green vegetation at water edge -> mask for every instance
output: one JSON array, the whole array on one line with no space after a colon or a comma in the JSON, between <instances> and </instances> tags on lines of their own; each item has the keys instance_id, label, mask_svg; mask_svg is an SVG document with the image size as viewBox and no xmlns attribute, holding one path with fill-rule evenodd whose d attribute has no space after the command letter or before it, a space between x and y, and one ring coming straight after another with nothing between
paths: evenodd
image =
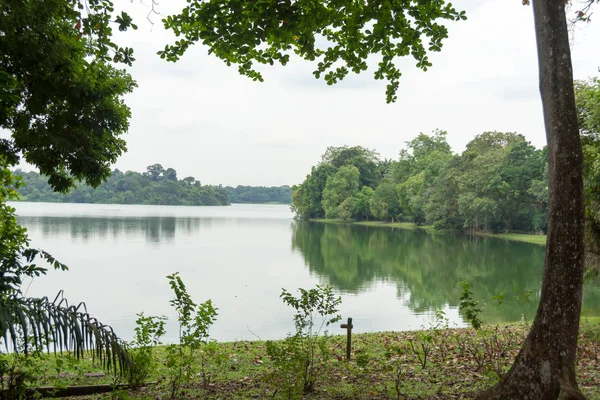
<instances>
[{"instance_id":1,"label":"green vegetation at water edge","mask_svg":"<svg viewBox=\"0 0 600 400\"><path fill-rule=\"evenodd\" d=\"M396 222L374 221L356 221L355 223L356 225L374 227L384 227L406 229L418 229L427 230L431 228L431 225L416 225L412 223L408 222Z\"/></svg>"},{"instance_id":2,"label":"green vegetation at water edge","mask_svg":"<svg viewBox=\"0 0 600 400\"><path fill-rule=\"evenodd\" d=\"M422 229L426 230L432 227L431 226L425 225L416 225L412 223L408 222L400 222L372 221L350 221L339 219L329 219L326 218L322 219L310 219L310 222L324 223L335 224L351 224L360 226L379 227L396 228L413 230L416 229Z\"/></svg>"},{"instance_id":3,"label":"green vegetation at water edge","mask_svg":"<svg viewBox=\"0 0 600 400\"><path fill-rule=\"evenodd\" d=\"M434 131L431 135L421 134L407 143L406 148L401 150L398 160L381 159L377 152L359 146L330 147L302 184L293 187L293 208L300 219L336 219L362 221L404 222L427 226L432 231L506 232L511 231L534 233L545 233L547 226L547 157L545 149L536 149L521 135L515 133L485 132L475 137L461 154L453 154L444 131Z\"/></svg>"},{"instance_id":4,"label":"green vegetation at water edge","mask_svg":"<svg viewBox=\"0 0 600 400\"><path fill-rule=\"evenodd\" d=\"M518 133L484 132L469 142L461 154L453 153L447 141L445 131L436 130L431 135L421 134L406 143L397 160L381 159L376 151L357 146L329 147L302 183L293 187L292 208L300 219L363 221L405 222L428 226L429 231L453 232L462 231L484 235L495 233L502 234L494 237L542 244L546 242L548 195L548 173L547 148L536 149ZM600 80L594 78L588 81L578 81L574 83L583 154L584 189L585 193L585 233L587 277L600 276L600 197L597 183L600 179ZM536 239L519 233L540 235Z\"/></svg>"},{"instance_id":5,"label":"green vegetation at water edge","mask_svg":"<svg viewBox=\"0 0 600 400\"><path fill-rule=\"evenodd\" d=\"M533 235L529 234L509 233L497 233L497 234L482 232L476 232L475 234L480 236L484 236L506 240L517 241L536 244L541 245L546 245L546 235Z\"/></svg>"},{"instance_id":6,"label":"green vegetation at water edge","mask_svg":"<svg viewBox=\"0 0 600 400\"><path fill-rule=\"evenodd\" d=\"M418 225L408 222L396 222L374 221L347 221L339 219L310 219L311 222L335 224L349 224L361 226L388 228L395 228L412 230L418 229L435 232L433 225ZM544 245L546 244L546 235L521 234L517 233L501 233L479 232L473 232L475 235L507 240L523 242Z\"/></svg>"},{"instance_id":7,"label":"green vegetation at water edge","mask_svg":"<svg viewBox=\"0 0 600 400\"><path fill-rule=\"evenodd\" d=\"M313 391L302 397L306 399L393 399L401 398L442 399L471 398L479 391L491 385L497 380L498 372L506 371L511 364L529 328L525 325L516 324L505 326L485 326L478 332L472 329L451 329L435 328L414 332L384 332L353 335L352 357L350 362L345 362L346 336L332 336L328 343L327 356L321 370L321 375ZM266 343L262 341L217 343L210 369L214 375L210 383L204 384L200 375L184 386L178 399L221 399L284 398L278 382L272 379L274 366L266 351ZM65 355L45 355L35 361L39 379L36 385L54 385L58 386L112 384L125 379L103 374L89 357L81 360ZM588 399L600 399L600 325L584 323L581 328L577 370L580 387ZM124 398L145 399L168 399L168 391L165 385L167 352L165 346L153 347L152 359L157 363L147 381L153 383L142 389L75 398L82 400ZM198 354L194 360L194 369L200 370L200 357Z\"/></svg>"}]
</instances>

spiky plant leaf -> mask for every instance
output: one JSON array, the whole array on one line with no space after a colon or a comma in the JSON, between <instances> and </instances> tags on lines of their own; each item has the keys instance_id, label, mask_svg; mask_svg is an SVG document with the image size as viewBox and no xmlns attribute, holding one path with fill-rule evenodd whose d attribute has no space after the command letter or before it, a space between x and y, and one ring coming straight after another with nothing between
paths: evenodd
<instances>
[{"instance_id":1,"label":"spiky plant leaf","mask_svg":"<svg viewBox=\"0 0 600 400\"><path fill-rule=\"evenodd\" d=\"M19 343L23 343L23 351L27 353L33 349L51 352L69 351L79 358L83 356L86 351L91 351L94 357L100 361L102 367L109 370L113 369L122 373L129 371L133 365L127 350L126 344L118 338L111 327L103 324L95 318L90 316L83 303L76 306L70 305L61 293L51 302L47 297L39 298L29 298L19 295L8 295L0 300L0 331L6 348L15 351L20 351Z\"/></svg>"}]
</instances>

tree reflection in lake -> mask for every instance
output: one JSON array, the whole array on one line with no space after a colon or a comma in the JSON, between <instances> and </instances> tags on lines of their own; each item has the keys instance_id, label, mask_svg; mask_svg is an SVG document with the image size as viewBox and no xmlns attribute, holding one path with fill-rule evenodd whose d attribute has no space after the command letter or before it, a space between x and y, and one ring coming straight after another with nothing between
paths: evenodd
<instances>
[{"instance_id":1,"label":"tree reflection in lake","mask_svg":"<svg viewBox=\"0 0 600 400\"><path fill-rule=\"evenodd\" d=\"M210 227L212 223L211 219L171 217L135 217L117 218L59 217L46 216L38 217L23 216L19 218L19 222L30 229L38 230L42 232L43 237L69 234L72 238L86 241L109 236L116 238L124 236L138 235L142 233L146 241L152 243L171 242L175 238L176 232L190 234L202 228Z\"/></svg>"},{"instance_id":2,"label":"tree reflection in lake","mask_svg":"<svg viewBox=\"0 0 600 400\"><path fill-rule=\"evenodd\" d=\"M458 307L461 292L460 281L466 281L471 284L475 299L479 300L483 310L482 318L487 322L517 321L524 317L530 319L534 317L539 297L544 259L544 246L466 235L431 235L421 230L410 230L359 226L347 224L324 224L299 221L293 225L292 248L302 253L310 271L325 279L338 290L349 293L358 293L366 289L375 282L387 281L396 283L398 297L406 299L408 307L416 313L441 309L447 305ZM596 314L600 305L600 290L598 285L587 285L583 307ZM515 296L528 290L533 291L528 301L518 301ZM504 294L504 302L500 306L491 298L499 294Z\"/></svg>"}]
</instances>

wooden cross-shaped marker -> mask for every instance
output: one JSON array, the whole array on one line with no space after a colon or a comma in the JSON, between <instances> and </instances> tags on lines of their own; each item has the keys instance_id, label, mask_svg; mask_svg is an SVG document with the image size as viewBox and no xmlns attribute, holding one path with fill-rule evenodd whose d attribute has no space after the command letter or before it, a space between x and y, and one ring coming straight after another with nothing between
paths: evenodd
<instances>
[{"instance_id":1,"label":"wooden cross-shaped marker","mask_svg":"<svg viewBox=\"0 0 600 400\"><path fill-rule=\"evenodd\" d=\"M346 324L341 324L341 328L347 330L347 343L346 356L346 360L349 361L351 357L351 334L353 326L352 323L352 318L348 318Z\"/></svg>"}]
</instances>

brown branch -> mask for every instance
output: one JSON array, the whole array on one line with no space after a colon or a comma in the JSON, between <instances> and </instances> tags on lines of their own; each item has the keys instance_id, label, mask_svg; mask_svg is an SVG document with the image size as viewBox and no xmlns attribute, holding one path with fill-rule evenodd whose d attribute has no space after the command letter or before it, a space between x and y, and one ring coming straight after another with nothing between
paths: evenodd
<instances>
[{"instance_id":1,"label":"brown branch","mask_svg":"<svg viewBox=\"0 0 600 400\"><path fill-rule=\"evenodd\" d=\"M152 25L151 31L155 24L155 23L150 16L155 15L161 15L157 8L159 6L159 2L156 0L150 0L150 10L147 15L147 19L150 24ZM144 0L140 0L140 4L145 5ZM133 2L133 0L130 1Z\"/></svg>"},{"instance_id":2,"label":"brown branch","mask_svg":"<svg viewBox=\"0 0 600 400\"><path fill-rule=\"evenodd\" d=\"M592 9L593 5L599 1L597 0L582 0L577 4L582 4L582 8L576 11L575 12L575 17L569 19L569 24L571 28L575 23L582 21L590 22L593 14ZM573 7L573 2L568 6Z\"/></svg>"}]
</instances>

